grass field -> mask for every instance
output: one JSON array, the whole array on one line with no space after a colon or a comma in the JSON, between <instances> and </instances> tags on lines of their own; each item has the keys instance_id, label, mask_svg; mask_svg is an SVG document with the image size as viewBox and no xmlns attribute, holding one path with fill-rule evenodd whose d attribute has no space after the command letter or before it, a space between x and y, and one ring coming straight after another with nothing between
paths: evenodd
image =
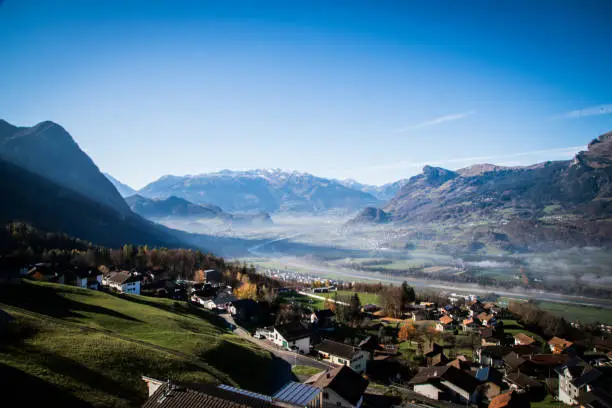
<instances>
[{"instance_id":1,"label":"grass field","mask_svg":"<svg viewBox=\"0 0 612 408\"><path fill-rule=\"evenodd\" d=\"M324 300L317 299L307 296L299 294L293 293L283 293L278 295L282 303L290 304L293 302L298 303L305 307L316 310L320 310L324 308Z\"/></svg>"},{"instance_id":2,"label":"grass field","mask_svg":"<svg viewBox=\"0 0 612 408\"><path fill-rule=\"evenodd\" d=\"M378 294L369 293L363 292L357 292L359 298L362 305L369 304L375 304L380 305L380 299ZM349 297L347 296L352 296L355 292L351 291L347 291L339 290L337 292L338 296ZM318 293L316 294L321 296L330 298L334 298L336 292L332 292L328 293Z\"/></svg>"},{"instance_id":3,"label":"grass field","mask_svg":"<svg viewBox=\"0 0 612 408\"><path fill-rule=\"evenodd\" d=\"M147 392L139 376L145 375L162 379L170 378L181 381L207 381L229 383L260 392L271 392L280 385L276 373L289 370L278 370L280 362L256 347L228 331L215 316L181 302L135 296L118 297L110 294L67 286L26 281L21 285L0 285L0 307L16 318L0 345L0 371L28 380L19 384L40 383L64 398L74 397L96 406L133 406L142 404ZM243 367L259 367L261 375L253 376Z\"/></svg>"},{"instance_id":4,"label":"grass field","mask_svg":"<svg viewBox=\"0 0 612 408\"><path fill-rule=\"evenodd\" d=\"M306 378L318 373L322 371L314 367L308 366L297 365L292 367L292 373L299 377L306 377Z\"/></svg>"},{"instance_id":5,"label":"grass field","mask_svg":"<svg viewBox=\"0 0 612 408\"><path fill-rule=\"evenodd\" d=\"M513 336L518 333L523 333L533 338L541 345L546 344L546 343L542 337L536 334L525 329L522 324L515 320L502 320L504 327L504 332Z\"/></svg>"},{"instance_id":6,"label":"grass field","mask_svg":"<svg viewBox=\"0 0 612 408\"><path fill-rule=\"evenodd\" d=\"M538 302L538 307L544 310L564 318L569 321L578 321L588 323L594 323L599 322L608 324L612 324L612 309L608 309L595 307L574 305L563 304L551 302Z\"/></svg>"}]
</instances>

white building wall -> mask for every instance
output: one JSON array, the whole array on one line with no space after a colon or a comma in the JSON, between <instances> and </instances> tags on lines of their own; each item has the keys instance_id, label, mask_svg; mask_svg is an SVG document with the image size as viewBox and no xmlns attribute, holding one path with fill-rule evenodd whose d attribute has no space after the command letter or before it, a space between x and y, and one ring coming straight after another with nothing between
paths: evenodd
<instances>
[{"instance_id":1,"label":"white building wall","mask_svg":"<svg viewBox=\"0 0 612 408\"><path fill-rule=\"evenodd\" d=\"M415 392L422 395L432 399L437 400L439 399L439 394L440 390L434 386L430 384L416 384L413 388Z\"/></svg>"}]
</instances>

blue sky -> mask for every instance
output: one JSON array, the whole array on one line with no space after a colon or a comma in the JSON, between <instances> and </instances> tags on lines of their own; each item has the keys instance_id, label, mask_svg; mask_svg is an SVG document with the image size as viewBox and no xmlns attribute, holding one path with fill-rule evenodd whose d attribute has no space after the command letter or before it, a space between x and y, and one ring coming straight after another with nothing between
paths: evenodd
<instances>
[{"instance_id":1,"label":"blue sky","mask_svg":"<svg viewBox=\"0 0 612 408\"><path fill-rule=\"evenodd\" d=\"M612 1L546 1L286 1L272 2L232 1L87 1L5 0L0 7L0 118L19 125L31 125L47 119L62 124L102 170L137 188L165 174L195 174L223 169L284 168L378 184L414 175L427 163L453 169L480 162L514 165L568 158L599 134L612 130L611 23Z\"/></svg>"}]
</instances>

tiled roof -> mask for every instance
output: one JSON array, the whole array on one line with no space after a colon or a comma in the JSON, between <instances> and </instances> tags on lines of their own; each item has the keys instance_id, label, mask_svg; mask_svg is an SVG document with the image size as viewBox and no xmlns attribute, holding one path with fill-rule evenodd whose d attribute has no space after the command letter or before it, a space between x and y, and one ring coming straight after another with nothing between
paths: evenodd
<instances>
[{"instance_id":1,"label":"tiled roof","mask_svg":"<svg viewBox=\"0 0 612 408\"><path fill-rule=\"evenodd\" d=\"M554 347L557 347L561 349L565 349L570 347L574 344L573 343L567 340L555 336L548 341L548 344Z\"/></svg>"},{"instance_id":2,"label":"tiled roof","mask_svg":"<svg viewBox=\"0 0 612 408\"><path fill-rule=\"evenodd\" d=\"M321 352L332 355L344 358L350 360L355 354L359 349L350 345L329 340L325 339L322 343L315 347L315 349Z\"/></svg>"},{"instance_id":3,"label":"tiled roof","mask_svg":"<svg viewBox=\"0 0 612 408\"><path fill-rule=\"evenodd\" d=\"M354 405L358 403L368 386L369 382L360 375L348 367L343 365L323 373L313 380L312 385L321 389L330 388L348 402ZM311 381L308 379L307 383Z\"/></svg>"},{"instance_id":4,"label":"tiled roof","mask_svg":"<svg viewBox=\"0 0 612 408\"><path fill-rule=\"evenodd\" d=\"M439 319L440 323L444 325L449 324L455 321L450 317L451 316L446 315L444 316L443 316Z\"/></svg>"},{"instance_id":5,"label":"tiled roof","mask_svg":"<svg viewBox=\"0 0 612 408\"><path fill-rule=\"evenodd\" d=\"M118 284L122 284L126 283L131 280L132 276L129 271L121 271L119 272L112 272L108 275L107 279L113 282Z\"/></svg>"},{"instance_id":6,"label":"tiled roof","mask_svg":"<svg viewBox=\"0 0 612 408\"><path fill-rule=\"evenodd\" d=\"M488 407L491 408L504 408L509 407L512 399L513 393L512 391L505 393L497 396L492 399Z\"/></svg>"},{"instance_id":7,"label":"tiled roof","mask_svg":"<svg viewBox=\"0 0 612 408\"><path fill-rule=\"evenodd\" d=\"M141 408L246 408L267 408L272 406L271 402L241 394L218 388L211 385L196 385L197 389L189 388L182 386L162 384L151 396Z\"/></svg>"},{"instance_id":8,"label":"tiled roof","mask_svg":"<svg viewBox=\"0 0 612 408\"><path fill-rule=\"evenodd\" d=\"M521 344L526 345L527 345L531 344L535 342L535 339L521 332L514 335L514 339Z\"/></svg>"}]
</instances>

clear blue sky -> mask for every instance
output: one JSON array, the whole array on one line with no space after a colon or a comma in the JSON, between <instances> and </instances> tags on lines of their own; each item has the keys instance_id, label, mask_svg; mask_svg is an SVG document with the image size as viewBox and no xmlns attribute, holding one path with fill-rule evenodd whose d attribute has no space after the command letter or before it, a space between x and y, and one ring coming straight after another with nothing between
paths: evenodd
<instances>
[{"instance_id":1,"label":"clear blue sky","mask_svg":"<svg viewBox=\"0 0 612 408\"><path fill-rule=\"evenodd\" d=\"M223 169L283 168L377 184L415 175L425 163L454 168L478 162L525 164L550 159L567 158L599 134L612 130L612 2L607 0L501 1L311 1L93 1L5 0L0 7L0 118L19 125L31 125L47 119L61 123L102 169L136 188L165 174L194 174Z\"/></svg>"}]
</instances>

